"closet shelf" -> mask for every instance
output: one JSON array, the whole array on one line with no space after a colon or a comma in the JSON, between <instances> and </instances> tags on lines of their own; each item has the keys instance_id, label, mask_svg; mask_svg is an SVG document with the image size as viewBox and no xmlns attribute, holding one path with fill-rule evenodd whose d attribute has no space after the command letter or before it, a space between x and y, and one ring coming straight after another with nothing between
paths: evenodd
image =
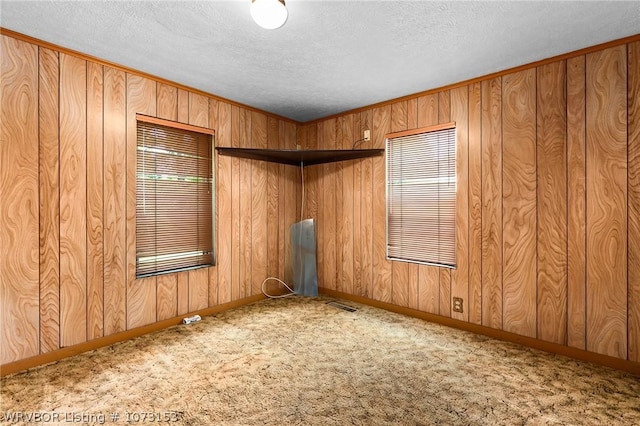
<instances>
[{"instance_id":1,"label":"closet shelf","mask_svg":"<svg viewBox=\"0 0 640 426\"><path fill-rule=\"evenodd\" d=\"M242 158L272 162L297 166L308 166L326 163L365 158L384 154L384 149L324 150L284 150L264 149L242 148L216 147L220 155L232 156Z\"/></svg>"}]
</instances>

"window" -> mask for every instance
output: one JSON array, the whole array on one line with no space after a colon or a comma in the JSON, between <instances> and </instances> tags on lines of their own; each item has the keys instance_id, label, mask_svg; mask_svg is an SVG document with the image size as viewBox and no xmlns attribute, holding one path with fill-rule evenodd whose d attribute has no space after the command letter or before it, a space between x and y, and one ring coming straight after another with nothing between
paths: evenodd
<instances>
[{"instance_id":1,"label":"window","mask_svg":"<svg viewBox=\"0 0 640 426\"><path fill-rule=\"evenodd\" d=\"M212 265L213 261L213 165L212 157L213 131L145 116L137 115L136 212L136 276L140 277Z\"/></svg>"},{"instance_id":2,"label":"window","mask_svg":"<svg viewBox=\"0 0 640 426\"><path fill-rule=\"evenodd\" d=\"M387 163L387 253L388 259L430 264L448 267L456 267L456 243L455 238L456 212L455 123L446 124L387 135L386 149Z\"/></svg>"}]
</instances>

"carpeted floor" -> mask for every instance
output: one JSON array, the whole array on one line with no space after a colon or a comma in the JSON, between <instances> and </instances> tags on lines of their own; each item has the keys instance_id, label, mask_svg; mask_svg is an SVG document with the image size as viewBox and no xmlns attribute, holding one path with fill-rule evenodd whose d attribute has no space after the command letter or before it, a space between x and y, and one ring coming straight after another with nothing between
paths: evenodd
<instances>
[{"instance_id":1,"label":"carpeted floor","mask_svg":"<svg viewBox=\"0 0 640 426\"><path fill-rule=\"evenodd\" d=\"M1 379L0 422L28 422L26 416L41 415L41 424L104 424L263 425L640 425L640 378L629 374L560 357L370 307L344 302L359 309L349 313L326 304L329 298L289 298L261 302L209 317L196 324L182 325Z\"/></svg>"}]
</instances>

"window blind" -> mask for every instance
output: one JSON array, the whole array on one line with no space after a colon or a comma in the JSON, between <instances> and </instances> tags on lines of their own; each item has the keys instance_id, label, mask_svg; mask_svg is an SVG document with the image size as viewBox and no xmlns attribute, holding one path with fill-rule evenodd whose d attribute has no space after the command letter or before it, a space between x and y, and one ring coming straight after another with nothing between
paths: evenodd
<instances>
[{"instance_id":1,"label":"window blind","mask_svg":"<svg viewBox=\"0 0 640 426\"><path fill-rule=\"evenodd\" d=\"M455 128L453 124L388 135L386 146L387 162L387 255L389 259L432 264L440 266L456 267L456 189Z\"/></svg>"},{"instance_id":2,"label":"window blind","mask_svg":"<svg viewBox=\"0 0 640 426\"><path fill-rule=\"evenodd\" d=\"M138 120L137 124L136 205L136 276L140 277L213 264L213 193L212 135Z\"/></svg>"}]
</instances>

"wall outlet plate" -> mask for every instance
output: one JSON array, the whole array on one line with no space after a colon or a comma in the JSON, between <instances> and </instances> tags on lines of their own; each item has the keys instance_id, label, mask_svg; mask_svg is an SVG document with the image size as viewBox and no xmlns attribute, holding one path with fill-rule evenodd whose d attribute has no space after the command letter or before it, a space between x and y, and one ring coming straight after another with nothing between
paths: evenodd
<instances>
[{"instance_id":1,"label":"wall outlet plate","mask_svg":"<svg viewBox=\"0 0 640 426\"><path fill-rule=\"evenodd\" d=\"M463 313L463 299L458 297L453 297L453 303L452 310L455 312Z\"/></svg>"},{"instance_id":2,"label":"wall outlet plate","mask_svg":"<svg viewBox=\"0 0 640 426\"><path fill-rule=\"evenodd\" d=\"M370 139L370 130L364 130L363 139L365 141L369 141Z\"/></svg>"}]
</instances>

